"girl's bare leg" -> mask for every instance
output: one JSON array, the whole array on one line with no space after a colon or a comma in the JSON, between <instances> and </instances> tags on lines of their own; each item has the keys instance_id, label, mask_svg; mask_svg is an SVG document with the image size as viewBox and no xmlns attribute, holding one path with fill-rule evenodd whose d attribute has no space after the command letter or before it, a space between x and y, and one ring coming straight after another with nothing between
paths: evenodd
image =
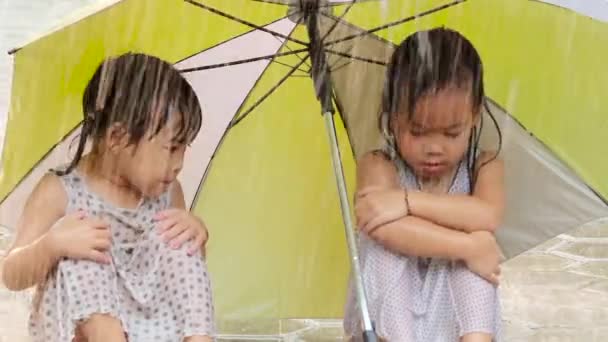
<instances>
[{"instance_id":1,"label":"girl's bare leg","mask_svg":"<svg viewBox=\"0 0 608 342\"><path fill-rule=\"evenodd\" d=\"M472 333L465 335L461 338L461 342L492 342L492 337L490 334L484 333Z\"/></svg>"},{"instance_id":2,"label":"girl's bare leg","mask_svg":"<svg viewBox=\"0 0 608 342\"><path fill-rule=\"evenodd\" d=\"M82 334L86 339L87 342L127 342L121 322L117 319L111 316L104 314L94 314L80 327Z\"/></svg>"}]
</instances>

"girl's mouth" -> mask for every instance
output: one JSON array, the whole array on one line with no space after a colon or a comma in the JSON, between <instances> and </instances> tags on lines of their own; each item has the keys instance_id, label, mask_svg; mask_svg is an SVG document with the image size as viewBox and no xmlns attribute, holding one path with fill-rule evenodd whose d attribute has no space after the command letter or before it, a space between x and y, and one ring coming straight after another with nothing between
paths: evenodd
<instances>
[{"instance_id":1,"label":"girl's mouth","mask_svg":"<svg viewBox=\"0 0 608 342\"><path fill-rule=\"evenodd\" d=\"M423 173L435 175L443 172L445 168L445 163L435 162L426 162L422 164L422 169Z\"/></svg>"}]
</instances>

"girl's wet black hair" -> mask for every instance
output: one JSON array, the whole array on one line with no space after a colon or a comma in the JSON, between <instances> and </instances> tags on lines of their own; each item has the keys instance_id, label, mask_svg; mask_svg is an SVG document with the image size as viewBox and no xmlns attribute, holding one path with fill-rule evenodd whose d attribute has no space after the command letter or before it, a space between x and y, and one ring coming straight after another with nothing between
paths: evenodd
<instances>
[{"instance_id":1,"label":"girl's wet black hair","mask_svg":"<svg viewBox=\"0 0 608 342\"><path fill-rule=\"evenodd\" d=\"M156 57L139 53L127 53L122 55L106 59L99 65L85 89L82 101L83 115L84 116L79 141L75 156L67 168L61 171L55 171L59 175L69 174L80 162L88 140L92 139L94 143L105 134L112 125L119 123L128 135L130 144L138 144L145 135L155 136L166 125L172 115L178 115L178 126L174 139L176 143L191 143L200 130L202 122L202 111L195 91L179 72L170 64Z\"/></svg>"},{"instance_id":2,"label":"girl's wet black hair","mask_svg":"<svg viewBox=\"0 0 608 342\"><path fill-rule=\"evenodd\" d=\"M385 83L382 98L382 105L379 125L389 145L398 154L398 148L394 142L392 123L394 115L408 115L409 119L413 114L417 101L426 94L452 86L465 87L470 87L474 113L481 113L484 108L492 120L497 130L499 140L496 155L481 166L496 158L502 145L502 137L499 127L486 102L483 83L483 67L480 56L470 41L454 30L441 27L425 31L419 31L407 37L395 50L387 67ZM475 127L471 135L467 156L467 165L470 174L471 190L475 183L476 173L474 169L477 161L483 118L482 114L479 127Z\"/></svg>"}]
</instances>

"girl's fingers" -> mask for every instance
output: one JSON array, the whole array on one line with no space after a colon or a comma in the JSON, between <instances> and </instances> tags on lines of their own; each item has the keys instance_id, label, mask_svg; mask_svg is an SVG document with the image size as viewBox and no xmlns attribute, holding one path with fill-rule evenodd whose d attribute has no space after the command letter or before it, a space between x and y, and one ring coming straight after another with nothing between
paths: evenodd
<instances>
[{"instance_id":1,"label":"girl's fingers","mask_svg":"<svg viewBox=\"0 0 608 342\"><path fill-rule=\"evenodd\" d=\"M385 223L386 223L386 221L379 213L368 211L365 218L364 219L365 224L364 227L364 231L368 233L372 231L379 226Z\"/></svg>"},{"instance_id":2,"label":"girl's fingers","mask_svg":"<svg viewBox=\"0 0 608 342\"><path fill-rule=\"evenodd\" d=\"M174 225L169 229L164 232L163 237L164 242L168 242L172 240L186 230L189 227L185 224L180 222L181 223L177 223Z\"/></svg>"},{"instance_id":3,"label":"girl's fingers","mask_svg":"<svg viewBox=\"0 0 608 342\"><path fill-rule=\"evenodd\" d=\"M356 195L358 198L364 197L371 193L376 192L383 190L384 190L384 188L376 186L371 186L362 189L357 192Z\"/></svg>"},{"instance_id":4,"label":"girl's fingers","mask_svg":"<svg viewBox=\"0 0 608 342\"><path fill-rule=\"evenodd\" d=\"M358 226L361 232L365 233L367 234L369 230L368 229L368 222L365 217L360 217L358 221Z\"/></svg>"},{"instance_id":5,"label":"girl's fingers","mask_svg":"<svg viewBox=\"0 0 608 342\"><path fill-rule=\"evenodd\" d=\"M499 284L499 279L498 275L494 274L492 274L486 277L486 279L490 282L496 286Z\"/></svg>"},{"instance_id":6,"label":"girl's fingers","mask_svg":"<svg viewBox=\"0 0 608 342\"><path fill-rule=\"evenodd\" d=\"M92 261L104 264L110 264L111 260L110 256L106 253L96 250L91 250L87 256L86 259L88 259Z\"/></svg>"},{"instance_id":7,"label":"girl's fingers","mask_svg":"<svg viewBox=\"0 0 608 342\"><path fill-rule=\"evenodd\" d=\"M94 231L94 234L95 238L100 239L105 239L109 241L111 238L111 233L109 229L98 229Z\"/></svg>"},{"instance_id":8,"label":"girl's fingers","mask_svg":"<svg viewBox=\"0 0 608 342\"><path fill-rule=\"evenodd\" d=\"M359 227L361 227L361 212L360 207L355 207L354 213L355 215L356 225Z\"/></svg>"},{"instance_id":9,"label":"girl's fingers","mask_svg":"<svg viewBox=\"0 0 608 342\"><path fill-rule=\"evenodd\" d=\"M178 219L174 217L170 217L165 219L161 221L159 221L158 228L158 234L162 234L162 233L172 229L179 221Z\"/></svg>"},{"instance_id":10,"label":"girl's fingers","mask_svg":"<svg viewBox=\"0 0 608 342\"><path fill-rule=\"evenodd\" d=\"M109 239L101 238L103 239L96 239L93 245L93 248L99 251L106 251L110 249L111 245L111 243Z\"/></svg>"},{"instance_id":11,"label":"girl's fingers","mask_svg":"<svg viewBox=\"0 0 608 342\"><path fill-rule=\"evenodd\" d=\"M381 221L382 218L376 215L377 216L373 216L368 212L363 215L361 220L362 228L363 231L368 234L372 231L378 226L380 225Z\"/></svg>"},{"instance_id":12,"label":"girl's fingers","mask_svg":"<svg viewBox=\"0 0 608 342\"><path fill-rule=\"evenodd\" d=\"M365 227L364 230L368 234L374 230L378 227L382 225L385 222L382 222L382 218L378 216L376 216L376 217L368 222Z\"/></svg>"},{"instance_id":13,"label":"girl's fingers","mask_svg":"<svg viewBox=\"0 0 608 342\"><path fill-rule=\"evenodd\" d=\"M181 248L184 243L194 237L194 233L193 231L189 229L184 229L179 235L172 239L171 240L169 244L171 248L176 249L177 249Z\"/></svg>"},{"instance_id":14,"label":"girl's fingers","mask_svg":"<svg viewBox=\"0 0 608 342\"><path fill-rule=\"evenodd\" d=\"M169 209L168 209L158 212L154 217L155 220L160 221L179 215L182 211L183 210L173 208Z\"/></svg>"},{"instance_id":15,"label":"girl's fingers","mask_svg":"<svg viewBox=\"0 0 608 342\"><path fill-rule=\"evenodd\" d=\"M200 234L195 237L195 239L190 243L190 247L188 249L188 254L191 255L195 254L204 244L205 240L205 236L204 234Z\"/></svg>"},{"instance_id":16,"label":"girl's fingers","mask_svg":"<svg viewBox=\"0 0 608 342\"><path fill-rule=\"evenodd\" d=\"M84 219L87 215L85 211L83 210L79 210L75 212L68 215L66 216L80 220Z\"/></svg>"},{"instance_id":17,"label":"girl's fingers","mask_svg":"<svg viewBox=\"0 0 608 342\"><path fill-rule=\"evenodd\" d=\"M92 217L86 217L88 218L83 219L83 223L84 223L89 226L96 229L109 229L109 224L106 222L98 218Z\"/></svg>"},{"instance_id":18,"label":"girl's fingers","mask_svg":"<svg viewBox=\"0 0 608 342\"><path fill-rule=\"evenodd\" d=\"M361 223L361 231L367 234L369 233L371 226L371 222L373 221L362 220Z\"/></svg>"},{"instance_id":19,"label":"girl's fingers","mask_svg":"<svg viewBox=\"0 0 608 342\"><path fill-rule=\"evenodd\" d=\"M364 202L366 201L361 201L357 207L356 209L357 225L362 229L364 229L369 221L368 216L369 209L367 203Z\"/></svg>"},{"instance_id":20,"label":"girl's fingers","mask_svg":"<svg viewBox=\"0 0 608 342\"><path fill-rule=\"evenodd\" d=\"M375 225L369 225L370 228L368 230L366 234L371 237L374 238L372 235L377 229L381 227L381 224L377 224Z\"/></svg>"}]
</instances>

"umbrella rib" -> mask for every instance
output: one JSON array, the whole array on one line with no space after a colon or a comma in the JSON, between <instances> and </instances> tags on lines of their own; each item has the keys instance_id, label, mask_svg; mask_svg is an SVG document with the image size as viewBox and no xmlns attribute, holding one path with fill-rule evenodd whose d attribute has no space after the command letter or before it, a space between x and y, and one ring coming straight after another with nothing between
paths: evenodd
<instances>
[{"instance_id":1,"label":"umbrella rib","mask_svg":"<svg viewBox=\"0 0 608 342\"><path fill-rule=\"evenodd\" d=\"M289 44L284 44L284 47L289 51L293 52L293 50L287 45ZM302 21L303 17L300 17L296 23L296 26L300 24ZM301 60L305 60L297 53L295 53L296 57ZM305 61L304 64L309 67L311 67L310 64ZM282 43L282 42L279 38L275 36L276 39ZM295 13L299 13L301 11L299 11Z\"/></svg>"},{"instance_id":2,"label":"umbrella rib","mask_svg":"<svg viewBox=\"0 0 608 342\"><path fill-rule=\"evenodd\" d=\"M302 52L307 52L309 49L297 49L299 50L294 50L287 52L279 53L257 57L240 60L203 66L183 69L180 70L180 72L185 73L193 72L226 67L237 65L241 64L250 63L263 60L272 59L279 57L285 56L292 55Z\"/></svg>"},{"instance_id":3,"label":"umbrella rib","mask_svg":"<svg viewBox=\"0 0 608 342\"><path fill-rule=\"evenodd\" d=\"M293 52L294 52L295 56L300 60L303 61L306 66L310 67L310 64L306 62L306 60L299 55L299 52L295 52L286 44L285 43L285 47L288 51Z\"/></svg>"},{"instance_id":4,"label":"umbrella rib","mask_svg":"<svg viewBox=\"0 0 608 342\"><path fill-rule=\"evenodd\" d=\"M357 1L358 0L353 0L346 8L340 16L334 22L330 28L325 35L321 38L321 42L324 42L329 35L335 30L339 23L339 22L343 20L344 18L352 8L353 6Z\"/></svg>"},{"instance_id":5,"label":"umbrella rib","mask_svg":"<svg viewBox=\"0 0 608 342\"><path fill-rule=\"evenodd\" d=\"M357 38L363 36L372 34L376 32L414 20L454 6L465 2L467 0L456 0L449 3L419 13L387 24L352 35L341 38L325 43L325 46L332 46L339 43Z\"/></svg>"},{"instance_id":6,"label":"umbrella rib","mask_svg":"<svg viewBox=\"0 0 608 342\"><path fill-rule=\"evenodd\" d=\"M343 57L351 59L378 65L386 66L386 63L382 61L375 60L357 56L355 56L345 53L329 49L325 49L326 52Z\"/></svg>"},{"instance_id":7,"label":"umbrella rib","mask_svg":"<svg viewBox=\"0 0 608 342\"><path fill-rule=\"evenodd\" d=\"M336 67L333 66L329 68L331 72L335 72L351 64L352 62L352 60L347 60L346 62Z\"/></svg>"},{"instance_id":8,"label":"umbrella rib","mask_svg":"<svg viewBox=\"0 0 608 342\"><path fill-rule=\"evenodd\" d=\"M228 14L212 7L205 5L194 0L183 0L186 2L203 9L223 17L258 30L268 33L276 37L278 37L300 44L304 46L308 46L309 44L305 42L271 30Z\"/></svg>"},{"instance_id":9,"label":"umbrella rib","mask_svg":"<svg viewBox=\"0 0 608 342\"><path fill-rule=\"evenodd\" d=\"M343 126L347 131L350 131L349 123L350 123L344 115L345 110L342 102L337 92L333 92L332 97L336 106L338 111L338 115L341 117ZM347 137L352 154L357 160L354 147L355 145L351 134L347 134Z\"/></svg>"},{"instance_id":10,"label":"umbrella rib","mask_svg":"<svg viewBox=\"0 0 608 342\"><path fill-rule=\"evenodd\" d=\"M291 68L295 68L297 72L298 71L299 71L303 73L307 73L307 71L298 67L290 65L286 63L280 62L275 59L276 60L272 60L271 63L274 63Z\"/></svg>"},{"instance_id":11,"label":"umbrella rib","mask_svg":"<svg viewBox=\"0 0 608 342\"><path fill-rule=\"evenodd\" d=\"M284 76L279 80L277 84L272 87L271 89L256 101L253 105L237 118L229 124L228 129L231 129L239 123L248 116L252 112L277 89L303 64L305 59L304 59L295 66ZM308 58L308 56L305 57Z\"/></svg>"},{"instance_id":12,"label":"umbrella rib","mask_svg":"<svg viewBox=\"0 0 608 342\"><path fill-rule=\"evenodd\" d=\"M278 1L266 0L253 0L251 1L266 3L276 5L286 6L287 4Z\"/></svg>"},{"instance_id":13,"label":"umbrella rib","mask_svg":"<svg viewBox=\"0 0 608 342\"><path fill-rule=\"evenodd\" d=\"M337 60L332 64L334 65L330 65L330 70L342 60L345 58L343 57L339 57L341 58L337 58ZM350 54L352 52L354 45L351 44L345 51L342 52ZM350 59L348 59L348 62L353 61Z\"/></svg>"},{"instance_id":14,"label":"umbrella rib","mask_svg":"<svg viewBox=\"0 0 608 342\"><path fill-rule=\"evenodd\" d=\"M287 6L291 5L290 4L286 2L282 2L277 0L253 0L251 1L266 3L276 5ZM320 5L319 6L320 8L331 7L344 5L344 3L328 3L330 4Z\"/></svg>"}]
</instances>

